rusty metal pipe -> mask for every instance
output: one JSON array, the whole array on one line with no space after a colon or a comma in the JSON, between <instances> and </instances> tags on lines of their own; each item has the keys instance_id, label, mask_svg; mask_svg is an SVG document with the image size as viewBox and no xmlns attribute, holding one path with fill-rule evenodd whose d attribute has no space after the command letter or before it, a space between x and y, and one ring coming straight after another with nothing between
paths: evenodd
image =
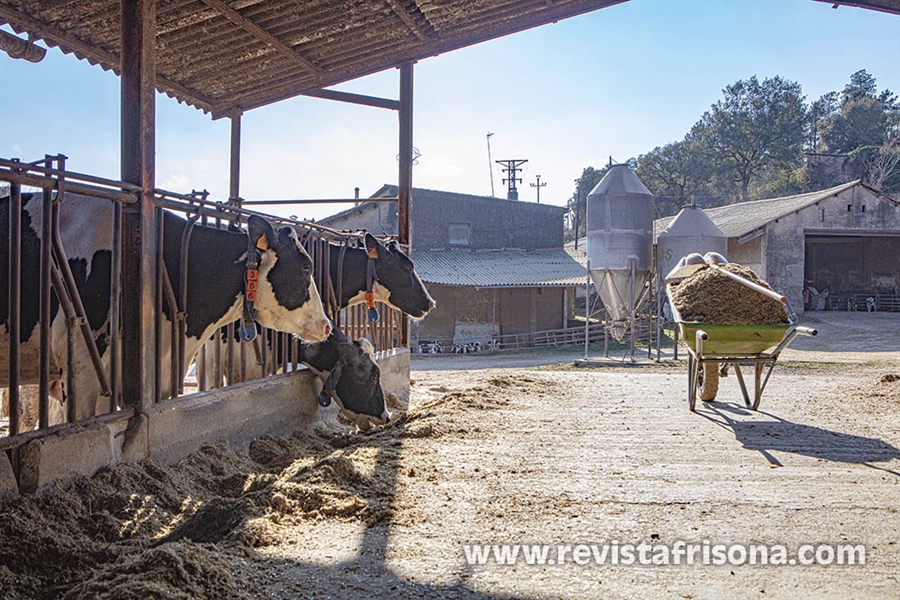
<instances>
[{"instance_id":1,"label":"rusty metal pipe","mask_svg":"<svg viewBox=\"0 0 900 600\"><path fill-rule=\"evenodd\" d=\"M155 360L155 373L154 378L157 402L162 400L162 362L163 349L162 345L163 313L163 297L166 290L166 284L169 280L163 259L164 255L160 249L157 253L156 260L157 265L154 297L155 311L157 315L154 334L156 347ZM157 249L163 248L163 244L165 229L164 221L162 217L162 209L156 208L156 225ZM177 310L172 301L168 301L173 315L173 321ZM170 341L170 345L174 343L174 335Z\"/></svg>"},{"instance_id":2,"label":"rusty metal pipe","mask_svg":"<svg viewBox=\"0 0 900 600\"><path fill-rule=\"evenodd\" d=\"M74 334L75 329L78 325L78 317L72 304L68 298L66 290L58 269L55 264L51 269L52 284L67 322L67 392L69 400L67 410L67 422L74 422L77 418L77 397L74 358L75 354Z\"/></svg>"},{"instance_id":3,"label":"rusty metal pipe","mask_svg":"<svg viewBox=\"0 0 900 600\"><path fill-rule=\"evenodd\" d=\"M72 305L74 311L78 318L78 322L101 387L101 394L110 395L110 387L94 337L86 317L86 312L82 302L59 235L58 226L58 211L54 210L52 239L55 258L65 286L64 291ZM62 297L57 297L61 304L63 301Z\"/></svg>"},{"instance_id":4,"label":"rusty metal pipe","mask_svg":"<svg viewBox=\"0 0 900 600\"><path fill-rule=\"evenodd\" d=\"M51 312L51 269L52 247L52 194L50 189L44 189L42 193L42 214L40 256L40 285L39 304L40 324L39 341L39 428L46 428L48 424L49 364L50 360L51 326L50 320ZM47 157L48 164L51 158Z\"/></svg>"},{"instance_id":5,"label":"rusty metal pipe","mask_svg":"<svg viewBox=\"0 0 900 600\"><path fill-rule=\"evenodd\" d=\"M6 31L0 30L0 49L7 53L12 59L22 59L28 62L37 63L43 60L46 54L46 49L35 45L31 37L26 40Z\"/></svg>"},{"instance_id":6,"label":"rusty metal pipe","mask_svg":"<svg viewBox=\"0 0 900 600\"><path fill-rule=\"evenodd\" d=\"M197 212L187 219L187 224L182 236L181 249L181 289L179 310L175 313L177 322L177 352L179 361L176 371L178 379L177 387L173 387L174 393L183 393L184 365L186 326L186 316L188 292L188 277L190 242L194 227L201 215Z\"/></svg>"},{"instance_id":7,"label":"rusty metal pipe","mask_svg":"<svg viewBox=\"0 0 900 600\"><path fill-rule=\"evenodd\" d=\"M20 370L20 291L21 269L21 188L19 184L13 182L10 187L9 222L9 296L8 300L9 312L8 318L9 348L8 380L9 386L8 395L10 412L9 417L10 437L19 434L20 421L19 417L20 403L19 392Z\"/></svg>"},{"instance_id":8,"label":"rusty metal pipe","mask_svg":"<svg viewBox=\"0 0 900 600\"><path fill-rule=\"evenodd\" d=\"M122 206L120 202L113 201L111 265L110 320L109 324L110 332L110 388L109 412L114 412L119 404L121 370L120 357L120 297L122 256L121 251Z\"/></svg>"},{"instance_id":9,"label":"rusty metal pipe","mask_svg":"<svg viewBox=\"0 0 900 600\"><path fill-rule=\"evenodd\" d=\"M161 271L162 285L162 289L165 295L165 299L173 313L173 318L170 324L171 332L171 364L170 383L173 397L178 396L178 383L177 379L180 368L179 358L178 328L177 324L179 311L171 281L167 270L164 264ZM161 351L157 353L158 358L161 357Z\"/></svg>"}]
</instances>

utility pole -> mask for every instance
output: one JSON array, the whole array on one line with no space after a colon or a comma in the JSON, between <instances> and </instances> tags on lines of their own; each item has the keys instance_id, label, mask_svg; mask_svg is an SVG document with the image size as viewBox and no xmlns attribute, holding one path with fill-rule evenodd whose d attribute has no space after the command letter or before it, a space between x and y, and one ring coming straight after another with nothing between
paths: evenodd
<instances>
[{"instance_id":1,"label":"utility pole","mask_svg":"<svg viewBox=\"0 0 900 600\"><path fill-rule=\"evenodd\" d=\"M540 199L540 188L546 186L546 183L541 183L540 180L541 176L536 174L537 183L531 183L530 186L536 188L537 194L537 202L539 205Z\"/></svg>"},{"instance_id":2,"label":"utility pole","mask_svg":"<svg viewBox=\"0 0 900 600\"><path fill-rule=\"evenodd\" d=\"M508 192L507 199L512 200L518 200L518 192L516 186L516 182L522 182L522 179L516 177L516 172L523 170L518 167L527 162L527 159L508 159L506 160L498 160L497 163L506 166L502 170L503 172L508 174L510 176L502 179L503 183L508 183Z\"/></svg>"},{"instance_id":3,"label":"utility pole","mask_svg":"<svg viewBox=\"0 0 900 600\"><path fill-rule=\"evenodd\" d=\"M487 132L486 137L487 141L487 145L489 164L489 170L491 186L491 196L494 197L495 195L494 188L493 173L493 169L492 167L493 163L491 158L490 139L493 134L492 132Z\"/></svg>"}]
</instances>

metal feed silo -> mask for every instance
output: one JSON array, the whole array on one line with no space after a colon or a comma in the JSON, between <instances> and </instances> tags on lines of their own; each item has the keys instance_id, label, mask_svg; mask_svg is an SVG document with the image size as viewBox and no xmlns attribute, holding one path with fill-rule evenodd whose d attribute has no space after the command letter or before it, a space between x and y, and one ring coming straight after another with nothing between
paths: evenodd
<instances>
[{"instance_id":1,"label":"metal feed silo","mask_svg":"<svg viewBox=\"0 0 900 600\"><path fill-rule=\"evenodd\" d=\"M607 308L613 336L620 340L627 330L634 310L648 280L651 268L654 207L654 197L627 165L613 165L587 197L587 255L590 278Z\"/></svg>"},{"instance_id":2,"label":"metal feed silo","mask_svg":"<svg viewBox=\"0 0 900 600\"><path fill-rule=\"evenodd\" d=\"M727 238L709 217L700 207L693 204L686 205L657 237L657 273L661 283L682 257L692 253L706 254L708 252L716 252L727 257Z\"/></svg>"}]
</instances>

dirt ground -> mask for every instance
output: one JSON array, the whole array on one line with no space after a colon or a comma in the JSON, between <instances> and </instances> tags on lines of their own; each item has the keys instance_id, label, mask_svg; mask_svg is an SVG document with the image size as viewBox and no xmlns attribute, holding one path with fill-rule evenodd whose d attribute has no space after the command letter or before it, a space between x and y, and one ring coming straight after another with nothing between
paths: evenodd
<instances>
[{"instance_id":1,"label":"dirt ground","mask_svg":"<svg viewBox=\"0 0 900 600\"><path fill-rule=\"evenodd\" d=\"M900 314L816 313L804 320L821 331L818 338L796 340L771 377L759 413L745 410L733 375L721 381L718 399L690 414L686 405L686 368L683 360L641 363L588 369L571 366L584 348L457 356L414 356L411 408L387 426L363 435L333 422L286 439L264 438L241 453L222 445L208 447L178 465L124 464L41 497L25 498L0 512L0 597L9 598L762 598L898 598L900 575ZM520 556L514 565L467 564L464 544L548 544L555 559L558 546L649 544L674 548L679 543L704 544L784 545L793 558L801 545L865 545L866 565L640 565L577 563L530 565Z\"/></svg>"}]
</instances>

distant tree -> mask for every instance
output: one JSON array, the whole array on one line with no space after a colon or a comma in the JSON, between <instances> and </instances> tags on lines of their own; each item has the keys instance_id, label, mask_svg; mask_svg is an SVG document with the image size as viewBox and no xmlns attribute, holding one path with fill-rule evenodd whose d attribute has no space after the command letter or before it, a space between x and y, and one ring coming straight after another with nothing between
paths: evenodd
<instances>
[{"instance_id":1,"label":"distant tree","mask_svg":"<svg viewBox=\"0 0 900 600\"><path fill-rule=\"evenodd\" d=\"M713 105L693 128L691 135L713 153L722 172L731 178L739 188L741 200L748 200L751 181L762 170L775 167L793 169L800 163L807 119L805 99L799 84L777 76L760 81L754 76L747 80L741 80L725 88L724 98Z\"/></svg>"},{"instance_id":2,"label":"distant tree","mask_svg":"<svg viewBox=\"0 0 900 600\"><path fill-rule=\"evenodd\" d=\"M824 119L822 125L822 139L829 151L833 153L847 153L865 146L879 146L886 141L888 133L888 119L882 103L872 96L864 96L850 99L842 103L840 112L831 114Z\"/></svg>"},{"instance_id":3,"label":"distant tree","mask_svg":"<svg viewBox=\"0 0 900 600\"><path fill-rule=\"evenodd\" d=\"M877 92L877 86L876 79L864 69L853 73L850 77L850 82L844 86L841 96L841 100L842 104L849 101L856 100L865 97L875 97Z\"/></svg>"},{"instance_id":4,"label":"distant tree","mask_svg":"<svg viewBox=\"0 0 900 600\"><path fill-rule=\"evenodd\" d=\"M668 214L672 208L678 209L691 195L705 195L709 193L708 184L714 173L714 160L705 147L689 134L682 141L667 144L639 157L636 173L641 180L656 197L673 201L675 205L663 211Z\"/></svg>"},{"instance_id":5,"label":"distant tree","mask_svg":"<svg viewBox=\"0 0 900 600\"><path fill-rule=\"evenodd\" d=\"M823 95L817 100L811 103L808 109L809 138L808 145L809 152L819 152L820 136L820 128L824 119L839 109L839 96L837 92L832 91Z\"/></svg>"},{"instance_id":6,"label":"distant tree","mask_svg":"<svg viewBox=\"0 0 900 600\"><path fill-rule=\"evenodd\" d=\"M821 124L821 138L830 153L848 153L865 146L881 146L895 140L897 126L900 121L900 108L896 97L889 89L878 93L876 79L863 69L853 74L841 94L840 109L825 116Z\"/></svg>"},{"instance_id":7,"label":"distant tree","mask_svg":"<svg viewBox=\"0 0 900 600\"><path fill-rule=\"evenodd\" d=\"M888 145L881 146L870 146L858 148L848 154L849 171L854 179L860 179L866 184L878 190L886 193L900 191L900 152L900 148Z\"/></svg>"}]
</instances>

